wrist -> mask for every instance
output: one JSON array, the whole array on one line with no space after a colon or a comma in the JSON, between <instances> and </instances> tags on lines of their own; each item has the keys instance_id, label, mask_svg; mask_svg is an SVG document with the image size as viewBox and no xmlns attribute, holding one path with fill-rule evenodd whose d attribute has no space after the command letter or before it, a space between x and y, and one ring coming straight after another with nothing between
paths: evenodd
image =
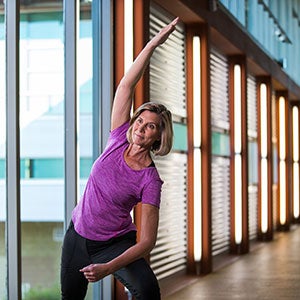
<instances>
[{"instance_id":1,"label":"wrist","mask_svg":"<svg viewBox=\"0 0 300 300\"><path fill-rule=\"evenodd\" d=\"M112 274L118 270L116 269L115 269L113 261L110 261L106 263L105 264L107 275L108 275Z\"/></svg>"},{"instance_id":2,"label":"wrist","mask_svg":"<svg viewBox=\"0 0 300 300\"><path fill-rule=\"evenodd\" d=\"M145 48L149 49L150 51L154 51L158 46L153 39L152 39L147 42L149 43L147 43Z\"/></svg>"}]
</instances>

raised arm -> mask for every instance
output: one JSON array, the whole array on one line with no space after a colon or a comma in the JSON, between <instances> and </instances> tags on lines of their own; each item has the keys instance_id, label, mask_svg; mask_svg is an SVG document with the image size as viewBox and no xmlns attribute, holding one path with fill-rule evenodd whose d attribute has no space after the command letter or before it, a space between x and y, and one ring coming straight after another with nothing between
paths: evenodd
<instances>
[{"instance_id":1,"label":"raised arm","mask_svg":"<svg viewBox=\"0 0 300 300\"><path fill-rule=\"evenodd\" d=\"M139 54L128 71L121 80L117 88L114 99L113 104L111 119L111 131L121 125L129 119L133 96L136 85L142 76L148 64L153 53L156 48L167 40L169 36L175 29L176 25L178 22L178 17L165 27L160 30L146 45Z\"/></svg>"}]
</instances>

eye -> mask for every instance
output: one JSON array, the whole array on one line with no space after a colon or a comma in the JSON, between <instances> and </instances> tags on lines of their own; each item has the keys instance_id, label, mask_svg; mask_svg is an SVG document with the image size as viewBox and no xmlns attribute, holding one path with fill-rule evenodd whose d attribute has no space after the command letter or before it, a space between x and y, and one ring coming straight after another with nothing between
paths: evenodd
<instances>
[{"instance_id":1,"label":"eye","mask_svg":"<svg viewBox=\"0 0 300 300\"><path fill-rule=\"evenodd\" d=\"M142 118L138 118L137 121L137 123L141 124L143 122Z\"/></svg>"},{"instance_id":2,"label":"eye","mask_svg":"<svg viewBox=\"0 0 300 300\"><path fill-rule=\"evenodd\" d=\"M156 125L154 124L150 124L152 123L148 124L148 128L152 130L156 129Z\"/></svg>"}]
</instances>

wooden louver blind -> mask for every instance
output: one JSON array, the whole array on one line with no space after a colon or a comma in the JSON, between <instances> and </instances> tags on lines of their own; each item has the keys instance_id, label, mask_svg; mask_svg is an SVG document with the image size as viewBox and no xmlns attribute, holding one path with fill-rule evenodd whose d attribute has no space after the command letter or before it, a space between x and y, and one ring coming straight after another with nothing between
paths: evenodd
<instances>
[{"instance_id":1,"label":"wooden louver blind","mask_svg":"<svg viewBox=\"0 0 300 300\"><path fill-rule=\"evenodd\" d=\"M212 161L212 252L213 256L224 252L229 249L230 229L230 180L229 182L230 174L230 168L229 159L227 158L213 156Z\"/></svg>"},{"instance_id":2,"label":"wooden louver blind","mask_svg":"<svg viewBox=\"0 0 300 300\"><path fill-rule=\"evenodd\" d=\"M211 185L212 192L212 252L213 256L229 250L230 234L230 157L225 156L212 155L212 187ZM210 55L210 63L211 67L210 71L211 89L211 117L212 127L214 131L221 132L225 135L229 136L229 107L228 84L228 65L227 58L213 49Z\"/></svg>"},{"instance_id":3,"label":"wooden louver blind","mask_svg":"<svg viewBox=\"0 0 300 300\"><path fill-rule=\"evenodd\" d=\"M186 268L187 258L186 260L187 252L187 203L186 199L187 195L186 187L187 165L187 158L185 154L177 153L172 153L166 157L155 160L156 165L159 172L164 181L162 192L162 198L160 212L160 217L157 242L155 247L151 253L150 260L151 266L159 280L161 279L174 274Z\"/></svg>"},{"instance_id":4,"label":"wooden louver blind","mask_svg":"<svg viewBox=\"0 0 300 300\"><path fill-rule=\"evenodd\" d=\"M258 134L257 129L257 94L255 77L248 75L247 80L247 117L248 137L249 143L251 140L251 144L257 144L257 138ZM257 229L258 221L257 217L258 211L258 189L257 184L252 181L252 179L248 187L248 205L249 217L248 221L249 229L249 237L251 241L257 237ZM257 153L249 153L249 171L257 172L257 168L252 167L257 165L256 161L257 157L253 157L253 155L257 155ZM257 177L257 175L251 174L251 177ZM255 159L255 162L252 160Z\"/></svg>"},{"instance_id":5,"label":"wooden louver blind","mask_svg":"<svg viewBox=\"0 0 300 300\"><path fill-rule=\"evenodd\" d=\"M248 136L253 138L257 138L257 97L256 86L256 82L254 77L250 75L248 75L247 80L247 118Z\"/></svg>"},{"instance_id":6,"label":"wooden louver blind","mask_svg":"<svg viewBox=\"0 0 300 300\"><path fill-rule=\"evenodd\" d=\"M182 152L178 153L172 152L168 156L160 158L155 158L155 163L163 182L159 226L156 246L152 251L150 255L150 263L153 270L159 280L168 277L186 269L187 259L187 154ZM152 57L150 63L150 101L158 102L163 104L171 110L174 119L179 123L184 124L187 115L186 111L185 70L185 51L184 28L178 25L176 30L164 44L157 48ZM168 16L164 11L152 2L150 8L150 37L157 33L160 28L168 24L173 18Z\"/></svg>"},{"instance_id":7,"label":"wooden louver blind","mask_svg":"<svg viewBox=\"0 0 300 300\"><path fill-rule=\"evenodd\" d=\"M167 106L171 110L173 115L186 118L186 92L185 85L186 87L185 76L185 45L184 28L179 25L166 42L156 49L150 60L150 95L151 101L157 101ZM162 27L167 25L172 19L167 17L152 5L150 20L150 38L154 36Z\"/></svg>"},{"instance_id":8,"label":"wooden louver blind","mask_svg":"<svg viewBox=\"0 0 300 300\"><path fill-rule=\"evenodd\" d=\"M213 49L210 55L211 79L211 121L213 127L222 128L228 131L229 127L229 113L228 90L228 65L226 57L220 55L215 51Z\"/></svg>"}]
</instances>

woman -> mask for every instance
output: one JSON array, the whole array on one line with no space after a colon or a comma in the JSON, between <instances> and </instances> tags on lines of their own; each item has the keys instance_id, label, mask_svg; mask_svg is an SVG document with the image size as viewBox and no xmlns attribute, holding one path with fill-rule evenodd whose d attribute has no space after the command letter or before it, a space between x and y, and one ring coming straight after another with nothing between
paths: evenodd
<instances>
[{"instance_id":1,"label":"woman","mask_svg":"<svg viewBox=\"0 0 300 300\"><path fill-rule=\"evenodd\" d=\"M161 30L143 49L119 84L114 99L111 120L111 132L106 148L100 157L94 163L82 198L73 211L72 220L64 238L61 266L61 277L62 299L85 299L88 282L95 282L111 274L124 284L137 299L160 299L159 286L156 277L144 258L150 253L156 243L159 213L160 196L162 183L151 157L151 151L158 155L166 155L171 150L173 137L171 113L162 105L149 102L141 106L130 120L130 113L135 86L143 74L155 49L164 42L175 29L178 18ZM131 219L130 212L138 202L142 202L140 240L136 243L136 228Z\"/></svg>"}]
</instances>

